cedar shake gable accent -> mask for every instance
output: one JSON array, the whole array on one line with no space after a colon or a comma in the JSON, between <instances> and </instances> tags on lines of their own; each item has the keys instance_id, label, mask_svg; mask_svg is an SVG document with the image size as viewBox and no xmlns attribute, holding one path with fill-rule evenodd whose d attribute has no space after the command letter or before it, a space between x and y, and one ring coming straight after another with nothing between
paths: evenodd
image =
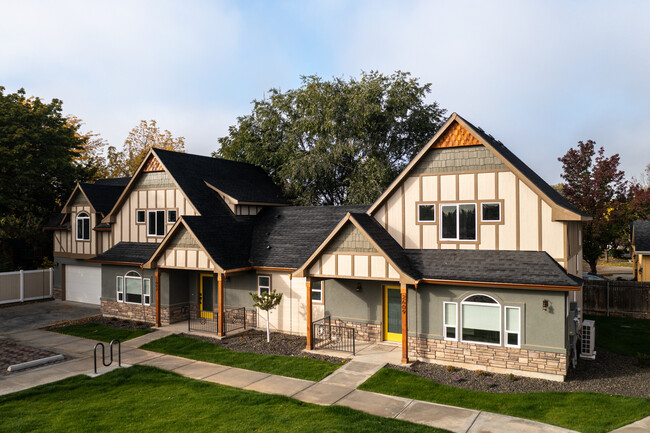
<instances>
[{"instance_id":1,"label":"cedar shake gable accent","mask_svg":"<svg viewBox=\"0 0 650 433\"><path fill-rule=\"evenodd\" d=\"M553 215L553 220L580 221L587 221L592 220L590 216L580 211L563 197L500 142L479 128L475 127L456 113L453 113L432 139L428 142L369 209L368 212L371 216L391 195L400 185L407 176L430 149L445 147L460 147L476 145L482 145L494 154L520 179L545 199L552 209Z\"/></svg>"},{"instance_id":2,"label":"cedar shake gable accent","mask_svg":"<svg viewBox=\"0 0 650 433\"><path fill-rule=\"evenodd\" d=\"M635 253L639 253L650 254L650 221L643 221L639 220L633 222L631 231L633 244Z\"/></svg>"}]
</instances>

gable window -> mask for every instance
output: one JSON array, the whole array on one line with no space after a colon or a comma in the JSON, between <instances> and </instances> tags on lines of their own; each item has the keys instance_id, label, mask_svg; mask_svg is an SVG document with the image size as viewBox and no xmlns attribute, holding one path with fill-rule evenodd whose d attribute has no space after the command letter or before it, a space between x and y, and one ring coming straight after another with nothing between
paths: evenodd
<instances>
[{"instance_id":1,"label":"gable window","mask_svg":"<svg viewBox=\"0 0 650 433\"><path fill-rule=\"evenodd\" d=\"M271 288L271 277L269 276L264 276L260 275L259 277L258 275L258 295L261 295L260 296L264 293L269 293Z\"/></svg>"},{"instance_id":2,"label":"gable window","mask_svg":"<svg viewBox=\"0 0 650 433\"><path fill-rule=\"evenodd\" d=\"M322 297L322 288L323 282L321 281L315 281L317 282L312 282L311 289L312 301L314 302L321 303L323 298Z\"/></svg>"},{"instance_id":3,"label":"gable window","mask_svg":"<svg viewBox=\"0 0 650 433\"><path fill-rule=\"evenodd\" d=\"M137 210L136 213L136 222L141 224L146 222L146 218L145 211L143 210Z\"/></svg>"},{"instance_id":4,"label":"gable window","mask_svg":"<svg viewBox=\"0 0 650 433\"><path fill-rule=\"evenodd\" d=\"M476 204L454 204L448 205L441 205L441 240L462 240L476 241Z\"/></svg>"},{"instance_id":5,"label":"gable window","mask_svg":"<svg viewBox=\"0 0 650 433\"><path fill-rule=\"evenodd\" d=\"M457 339L457 312L458 306L456 302L443 302L444 326L444 339L456 341Z\"/></svg>"},{"instance_id":6,"label":"gable window","mask_svg":"<svg viewBox=\"0 0 650 433\"><path fill-rule=\"evenodd\" d=\"M435 222L435 204L418 204L418 222Z\"/></svg>"},{"instance_id":7,"label":"gable window","mask_svg":"<svg viewBox=\"0 0 650 433\"><path fill-rule=\"evenodd\" d=\"M150 289L150 279L143 279L136 271L128 271L124 277L124 287L125 297L124 302L129 303L142 304L149 305L151 300ZM120 281L118 276L118 290L120 287ZM119 299L119 289L118 291L118 301Z\"/></svg>"},{"instance_id":8,"label":"gable window","mask_svg":"<svg viewBox=\"0 0 650 433\"><path fill-rule=\"evenodd\" d=\"M76 218L77 227L77 231L76 240L90 240L90 218L88 214L84 212L78 214Z\"/></svg>"},{"instance_id":9,"label":"gable window","mask_svg":"<svg viewBox=\"0 0 650 433\"><path fill-rule=\"evenodd\" d=\"M482 207L481 212L481 221L488 222L497 222L501 221L501 203L484 203L480 206Z\"/></svg>"},{"instance_id":10,"label":"gable window","mask_svg":"<svg viewBox=\"0 0 650 433\"><path fill-rule=\"evenodd\" d=\"M165 211L162 210L158 211L148 211L148 236L164 236L165 232L165 224L164 220L165 216Z\"/></svg>"},{"instance_id":11,"label":"gable window","mask_svg":"<svg viewBox=\"0 0 650 433\"><path fill-rule=\"evenodd\" d=\"M505 307L505 338L504 345L510 347L520 347L520 307Z\"/></svg>"},{"instance_id":12,"label":"gable window","mask_svg":"<svg viewBox=\"0 0 650 433\"><path fill-rule=\"evenodd\" d=\"M116 279L116 290L117 294L116 298L118 302L122 302L124 301L123 294L124 296L123 276L117 276Z\"/></svg>"},{"instance_id":13,"label":"gable window","mask_svg":"<svg viewBox=\"0 0 650 433\"><path fill-rule=\"evenodd\" d=\"M177 211L175 210L168 210L167 213L167 222L170 223L175 223L177 220Z\"/></svg>"},{"instance_id":14,"label":"gable window","mask_svg":"<svg viewBox=\"0 0 650 433\"><path fill-rule=\"evenodd\" d=\"M465 342L476 342L497 345L501 345L501 311L500 304L492 297L485 295L473 295L468 297L461 303L462 313L461 319L462 323L462 334L461 339Z\"/></svg>"}]
</instances>

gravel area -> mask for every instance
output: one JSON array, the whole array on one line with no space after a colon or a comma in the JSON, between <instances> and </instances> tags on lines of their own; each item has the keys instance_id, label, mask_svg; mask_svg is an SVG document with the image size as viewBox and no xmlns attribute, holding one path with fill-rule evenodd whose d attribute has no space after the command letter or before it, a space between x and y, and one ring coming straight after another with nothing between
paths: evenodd
<instances>
[{"instance_id":1,"label":"gravel area","mask_svg":"<svg viewBox=\"0 0 650 433\"><path fill-rule=\"evenodd\" d=\"M397 365L389 365L390 368L410 372L426 378L438 383L471 390L484 391L499 393L521 393L551 391L566 391L571 392L580 391L648 398L650 397L650 367L640 367L637 359L610 352L602 348L597 348L597 355L595 360L579 360L577 369L569 368L569 373L565 382L558 382L514 376L490 373L479 375L475 370L455 369L455 371L448 371L446 366L427 363L415 362L409 367L404 367Z\"/></svg>"},{"instance_id":2,"label":"gravel area","mask_svg":"<svg viewBox=\"0 0 650 433\"><path fill-rule=\"evenodd\" d=\"M242 333L220 339L200 336L189 334L180 334L184 336L210 342L216 345L235 351L250 352L261 354L271 354L291 356L298 356L321 360L339 364L348 360L345 358L340 358L303 352L306 346L306 337L273 332L271 333L269 344L266 340L266 332L258 330L249 330Z\"/></svg>"},{"instance_id":3,"label":"gravel area","mask_svg":"<svg viewBox=\"0 0 650 433\"><path fill-rule=\"evenodd\" d=\"M114 329L150 329L154 325L143 322L120 319L100 316L94 316L76 320L67 320L58 322L43 329L52 330L73 325L78 325L88 323L99 323Z\"/></svg>"},{"instance_id":4,"label":"gravel area","mask_svg":"<svg viewBox=\"0 0 650 433\"><path fill-rule=\"evenodd\" d=\"M27 346L6 338L0 338L0 376L9 375L48 365L64 361L62 360L48 363L15 372L6 371L9 366L21 363L44 358L51 356L57 355L57 353L52 352Z\"/></svg>"}]
</instances>

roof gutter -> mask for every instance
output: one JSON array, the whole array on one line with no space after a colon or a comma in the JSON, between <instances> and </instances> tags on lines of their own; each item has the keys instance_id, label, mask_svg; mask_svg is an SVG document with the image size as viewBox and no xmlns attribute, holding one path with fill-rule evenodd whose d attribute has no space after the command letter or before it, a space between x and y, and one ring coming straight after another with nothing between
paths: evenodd
<instances>
[{"instance_id":1,"label":"roof gutter","mask_svg":"<svg viewBox=\"0 0 650 433\"><path fill-rule=\"evenodd\" d=\"M468 285L475 286L494 287L517 288L525 289L544 290L575 291L580 291L580 286L545 285L533 284L507 283L484 282L476 281L459 281L455 280L433 279L424 278L419 280L419 282L434 284L459 285Z\"/></svg>"}]
</instances>

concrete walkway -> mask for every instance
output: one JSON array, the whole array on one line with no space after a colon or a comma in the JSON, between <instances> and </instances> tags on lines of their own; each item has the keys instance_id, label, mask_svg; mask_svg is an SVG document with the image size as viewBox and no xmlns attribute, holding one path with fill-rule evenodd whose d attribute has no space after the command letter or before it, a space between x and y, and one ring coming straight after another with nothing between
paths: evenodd
<instances>
[{"instance_id":1,"label":"concrete walkway","mask_svg":"<svg viewBox=\"0 0 650 433\"><path fill-rule=\"evenodd\" d=\"M169 331L158 330L126 342L122 345L122 366L138 364L151 366L178 373L186 377L258 392L283 395L302 401L326 406L333 405L345 406L374 415L398 419L440 428L459 433L475 433L506 432L529 433L548 432L552 433L572 432L566 429L536 422L497 414L448 406L359 390L355 388L385 365L387 351L389 359L393 351L389 345L371 345L361 348L353 360L319 382L291 378L209 363L138 349L142 344L170 335ZM15 392L80 374L93 374L93 349L95 341L39 330L28 330L10 334L9 337L31 346L43 348L77 358L73 360L7 376L0 376L0 395ZM650 417L617 430L621 433L647 432L650 425ZM109 370L102 366L99 370L100 374ZM383 351L384 357L378 356Z\"/></svg>"}]
</instances>

